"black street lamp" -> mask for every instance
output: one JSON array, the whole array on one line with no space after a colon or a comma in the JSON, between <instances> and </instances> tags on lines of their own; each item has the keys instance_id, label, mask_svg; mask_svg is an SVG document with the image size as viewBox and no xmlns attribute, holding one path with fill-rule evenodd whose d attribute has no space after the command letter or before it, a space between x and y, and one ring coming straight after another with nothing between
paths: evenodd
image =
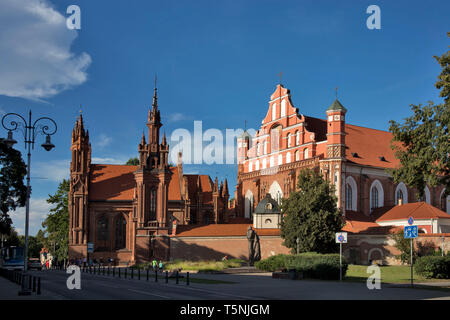
<instances>
[{"instance_id":1,"label":"black street lamp","mask_svg":"<svg viewBox=\"0 0 450 320\"><path fill-rule=\"evenodd\" d=\"M8 147L12 147L17 142L13 137L13 131L21 131L24 137L25 147L27 150L27 184L26 207L25 232L24 266L24 268L21 290L18 295L30 295L32 291L28 287L27 275L28 267L28 240L29 218L30 194L30 171L31 149L34 149L35 138L38 133L46 136L46 140L41 146L47 151L49 151L55 147L51 142L50 136L56 133L57 129L56 123L53 119L46 117L42 117L33 122L31 119L31 111L30 109L28 122L21 115L14 113L7 113L2 118L2 125L8 132L8 136L4 141ZM12 120L5 120L8 118L12 118Z\"/></svg>"}]
</instances>

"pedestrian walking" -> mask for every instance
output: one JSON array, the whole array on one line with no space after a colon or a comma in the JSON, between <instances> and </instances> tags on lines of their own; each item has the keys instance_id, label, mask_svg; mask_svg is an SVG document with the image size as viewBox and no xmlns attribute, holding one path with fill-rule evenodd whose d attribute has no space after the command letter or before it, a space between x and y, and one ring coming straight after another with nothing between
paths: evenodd
<instances>
[{"instance_id":1,"label":"pedestrian walking","mask_svg":"<svg viewBox=\"0 0 450 320\"><path fill-rule=\"evenodd\" d=\"M154 271L157 269L157 263L156 259L153 259L152 263L152 267Z\"/></svg>"},{"instance_id":2,"label":"pedestrian walking","mask_svg":"<svg viewBox=\"0 0 450 320\"><path fill-rule=\"evenodd\" d=\"M159 264L158 268L159 266L159 271L162 271L163 269L163 264L161 260L160 259Z\"/></svg>"}]
</instances>

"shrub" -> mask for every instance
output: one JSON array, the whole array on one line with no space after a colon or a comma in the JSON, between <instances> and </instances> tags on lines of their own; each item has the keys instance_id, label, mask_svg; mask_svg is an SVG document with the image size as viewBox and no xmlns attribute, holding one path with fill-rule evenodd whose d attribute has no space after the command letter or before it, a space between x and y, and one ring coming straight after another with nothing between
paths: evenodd
<instances>
[{"instance_id":1,"label":"shrub","mask_svg":"<svg viewBox=\"0 0 450 320\"><path fill-rule=\"evenodd\" d=\"M295 255L284 255L282 254L270 257L266 259L257 262L255 266L259 269L272 272L285 269L294 269L298 272L302 272L304 278L311 278L329 280L335 280L339 279L339 274L340 270L339 265L339 254L320 254L313 252L308 252ZM345 276L348 267L348 263L343 256L342 265L343 276Z\"/></svg>"},{"instance_id":2,"label":"shrub","mask_svg":"<svg viewBox=\"0 0 450 320\"><path fill-rule=\"evenodd\" d=\"M255 267L261 270L272 272L281 270L285 269L286 263L286 259L287 255L283 254L277 254L279 255L272 256L263 260L262 260L255 262Z\"/></svg>"},{"instance_id":3,"label":"shrub","mask_svg":"<svg viewBox=\"0 0 450 320\"><path fill-rule=\"evenodd\" d=\"M439 257L441 256L424 256L420 257L416 260L415 267L416 273L425 277L430 278L446 279L450 278L450 256Z\"/></svg>"},{"instance_id":4,"label":"shrub","mask_svg":"<svg viewBox=\"0 0 450 320\"><path fill-rule=\"evenodd\" d=\"M335 280L339 279L340 271L340 258L338 254L323 254L305 253L302 254L290 256L286 259L286 267L289 269L294 269L299 272L302 272L304 278L311 278L329 280ZM342 275L345 276L348 267L348 263L343 256L342 261Z\"/></svg>"}]
</instances>

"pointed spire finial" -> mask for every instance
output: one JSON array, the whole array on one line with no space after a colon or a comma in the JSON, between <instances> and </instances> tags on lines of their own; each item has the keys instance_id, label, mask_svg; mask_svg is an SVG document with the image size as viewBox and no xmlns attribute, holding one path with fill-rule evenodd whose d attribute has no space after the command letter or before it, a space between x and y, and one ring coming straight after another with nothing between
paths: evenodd
<instances>
[{"instance_id":1,"label":"pointed spire finial","mask_svg":"<svg viewBox=\"0 0 450 320\"><path fill-rule=\"evenodd\" d=\"M335 90L335 94L337 100L338 97L338 88L336 85Z\"/></svg>"},{"instance_id":2,"label":"pointed spire finial","mask_svg":"<svg viewBox=\"0 0 450 320\"><path fill-rule=\"evenodd\" d=\"M155 82L154 91L153 102L152 107L153 105L153 111L155 112L157 108L157 77L155 73Z\"/></svg>"}]
</instances>

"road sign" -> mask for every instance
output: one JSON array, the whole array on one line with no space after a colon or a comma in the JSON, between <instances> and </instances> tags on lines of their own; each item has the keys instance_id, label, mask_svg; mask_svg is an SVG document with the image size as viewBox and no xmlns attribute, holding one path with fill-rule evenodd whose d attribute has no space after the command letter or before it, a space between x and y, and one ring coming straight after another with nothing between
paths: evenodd
<instances>
[{"instance_id":1,"label":"road sign","mask_svg":"<svg viewBox=\"0 0 450 320\"><path fill-rule=\"evenodd\" d=\"M417 238L418 236L418 226L405 226L404 229L404 238L407 239Z\"/></svg>"},{"instance_id":2,"label":"road sign","mask_svg":"<svg viewBox=\"0 0 450 320\"><path fill-rule=\"evenodd\" d=\"M340 233L336 233L336 243L347 243L347 232L338 232Z\"/></svg>"},{"instance_id":3,"label":"road sign","mask_svg":"<svg viewBox=\"0 0 450 320\"><path fill-rule=\"evenodd\" d=\"M93 253L94 251L94 243L89 242L88 245L87 249L88 251L86 252L90 253Z\"/></svg>"},{"instance_id":4,"label":"road sign","mask_svg":"<svg viewBox=\"0 0 450 320\"><path fill-rule=\"evenodd\" d=\"M408 223L410 226L414 224L414 220L412 216L411 215L408 219Z\"/></svg>"}]
</instances>

